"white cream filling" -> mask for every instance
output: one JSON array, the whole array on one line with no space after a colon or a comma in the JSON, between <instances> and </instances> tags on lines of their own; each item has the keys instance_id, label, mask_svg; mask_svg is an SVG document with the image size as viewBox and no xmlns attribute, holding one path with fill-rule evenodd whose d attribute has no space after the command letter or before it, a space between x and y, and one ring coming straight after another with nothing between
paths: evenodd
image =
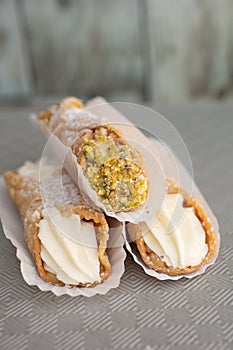
<instances>
[{"instance_id":1,"label":"white cream filling","mask_svg":"<svg viewBox=\"0 0 233 350\"><path fill-rule=\"evenodd\" d=\"M206 235L204 230L199 220L195 214L193 208L183 208L183 198L181 194L175 195L171 194L166 196L165 205L158 221L152 225L148 222L142 223L143 237L145 242L150 249L160 256L163 261L169 266L176 268L183 268L200 264L202 260L206 255L208 251L208 246L205 241Z\"/></svg>"},{"instance_id":2,"label":"white cream filling","mask_svg":"<svg viewBox=\"0 0 233 350\"><path fill-rule=\"evenodd\" d=\"M40 159L35 162L26 161L19 169L18 167L18 173L23 177L30 178L38 181L41 179L43 179L50 176L54 171L56 168L55 166L47 163L45 159L41 162L41 159Z\"/></svg>"},{"instance_id":3,"label":"white cream filling","mask_svg":"<svg viewBox=\"0 0 233 350\"><path fill-rule=\"evenodd\" d=\"M98 257L96 236L93 224L82 221L78 215L74 214L68 217L63 216L55 207L48 207L42 211L43 218L39 223L39 232L38 236L41 242L41 257L44 263L44 269L55 274L59 280L66 284L71 284L100 282L100 265ZM35 180L44 179L52 175L57 166L49 164L44 158L41 167L41 159L34 163L27 160L17 171L23 177L35 179Z\"/></svg>"},{"instance_id":4,"label":"white cream filling","mask_svg":"<svg viewBox=\"0 0 233 350\"><path fill-rule=\"evenodd\" d=\"M41 242L41 257L44 263L44 268L49 271L55 274L59 280L66 284L71 284L100 282L100 265L98 257L96 237L95 230L93 224L83 222L77 214L73 214L68 217L63 216L55 207L47 208L42 212L43 218L39 223L39 232L38 236ZM74 242L74 237L76 237Z\"/></svg>"}]
</instances>

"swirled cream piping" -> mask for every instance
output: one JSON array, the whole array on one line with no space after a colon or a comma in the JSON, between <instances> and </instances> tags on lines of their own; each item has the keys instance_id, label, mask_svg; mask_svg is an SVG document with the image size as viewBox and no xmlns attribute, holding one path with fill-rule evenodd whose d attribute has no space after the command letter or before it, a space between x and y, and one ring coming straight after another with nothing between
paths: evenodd
<instances>
[{"instance_id":1,"label":"swirled cream piping","mask_svg":"<svg viewBox=\"0 0 233 350\"><path fill-rule=\"evenodd\" d=\"M83 222L78 215L74 214L68 217L63 216L58 209L54 208L47 208L42 211L43 218L39 223L39 232L38 236L41 242L41 257L44 262L44 269L55 274L59 280L66 284L71 284L100 282L100 265L97 252L97 245L94 225L87 222Z\"/></svg>"},{"instance_id":2,"label":"swirled cream piping","mask_svg":"<svg viewBox=\"0 0 233 350\"><path fill-rule=\"evenodd\" d=\"M143 236L146 245L159 256L165 262L167 266L171 266L175 268L184 268L188 266L194 266L200 264L202 260L206 255L208 251L208 246L206 243L206 234L199 220L195 214L193 208L187 208L183 207L183 198L181 194L171 194L166 196L165 203L162 213L156 223L151 225L150 223L146 222L142 224Z\"/></svg>"}]
</instances>

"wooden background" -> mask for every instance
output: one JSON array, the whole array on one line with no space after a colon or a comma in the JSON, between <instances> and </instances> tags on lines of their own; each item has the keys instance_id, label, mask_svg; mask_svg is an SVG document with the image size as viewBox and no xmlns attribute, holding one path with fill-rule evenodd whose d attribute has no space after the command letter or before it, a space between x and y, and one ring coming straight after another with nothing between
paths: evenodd
<instances>
[{"instance_id":1,"label":"wooden background","mask_svg":"<svg viewBox=\"0 0 233 350\"><path fill-rule=\"evenodd\" d=\"M183 101L206 97L220 98L230 95L233 89L233 0L70 0L0 0L0 100L25 100L70 94L86 97L101 94L113 100L146 100L162 103Z\"/></svg>"}]
</instances>

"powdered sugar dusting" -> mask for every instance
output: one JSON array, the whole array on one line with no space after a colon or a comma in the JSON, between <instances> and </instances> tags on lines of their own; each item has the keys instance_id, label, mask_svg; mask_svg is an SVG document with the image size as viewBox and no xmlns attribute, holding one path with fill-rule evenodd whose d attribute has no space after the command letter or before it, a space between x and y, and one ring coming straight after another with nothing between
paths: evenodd
<instances>
[{"instance_id":1,"label":"powdered sugar dusting","mask_svg":"<svg viewBox=\"0 0 233 350\"><path fill-rule=\"evenodd\" d=\"M107 123L107 119L98 116L85 109L80 109L76 107L75 108L69 109L61 113L59 109L53 109L53 117L51 118L49 127L62 142L67 146L71 146L75 142L77 138L79 133L84 129L94 127L94 126Z\"/></svg>"},{"instance_id":2,"label":"powdered sugar dusting","mask_svg":"<svg viewBox=\"0 0 233 350\"><path fill-rule=\"evenodd\" d=\"M78 188L77 187L70 178L64 171L56 170L53 175L41 181L40 186L45 207L46 206L52 207L56 205L66 206L70 204L74 204L79 206L84 204L83 199Z\"/></svg>"}]
</instances>

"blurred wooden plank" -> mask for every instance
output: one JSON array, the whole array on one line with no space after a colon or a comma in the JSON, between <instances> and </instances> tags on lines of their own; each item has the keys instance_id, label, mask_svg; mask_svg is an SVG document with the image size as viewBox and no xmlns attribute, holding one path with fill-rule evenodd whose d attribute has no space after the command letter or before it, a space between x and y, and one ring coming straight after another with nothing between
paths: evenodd
<instances>
[{"instance_id":1,"label":"blurred wooden plank","mask_svg":"<svg viewBox=\"0 0 233 350\"><path fill-rule=\"evenodd\" d=\"M140 54L139 43L137 2L133 0L121 0L109 2L109 0L80 0L74 1L48 0L24 0L34 63L38 90L40 94L82 93L91 96L97 93L106 95L130 93L134 93L140 96L142 92L142 60Z\"/></svg>"},{"instance_id":2,"label":"blurred wooden plank","mask_svg":"<svg viewBox=\"0 0 233 350\"><path fill-rule=\"evenodd\" d=\"M216 96L221 91L227 88L232 82L233 60L233 53L232 34L233 30L232 18L233 8L231 0L204 0L200 1L192 0L148 0L148 9L150 28L151 62L152 92L153 100L161 102L187 100L204 96Z\"/></svg>"},{"instance_id":3,"label":"blurred wooden plank","mask_svg":"<svg viewBox=\"0 0 233 350\"><path fill-rule=\"evenodd\" d=\"M31 85L31 79L29 62L23 41L24 39L21 32L19 14L14 0L1 0L0 3L0 98L17 98L28 97Z\"/></svg>"},{"instance_id":4,"label":"blurred wooden plank","mask_svg":"<svg viewBox=\"0 0 233 350\"><path fill-rule=\"evenodd\" d=\"M214 0L209 2L211 10L210 16L211 20L212 28L213 33L212 38L214 42L214 51L212 56L211 65L211 71L209 84L210 86L210 94L215 97L225 97L230 91L233 92L233 0L224 0L220 1Z\"/></svg>"}]
</instances>

